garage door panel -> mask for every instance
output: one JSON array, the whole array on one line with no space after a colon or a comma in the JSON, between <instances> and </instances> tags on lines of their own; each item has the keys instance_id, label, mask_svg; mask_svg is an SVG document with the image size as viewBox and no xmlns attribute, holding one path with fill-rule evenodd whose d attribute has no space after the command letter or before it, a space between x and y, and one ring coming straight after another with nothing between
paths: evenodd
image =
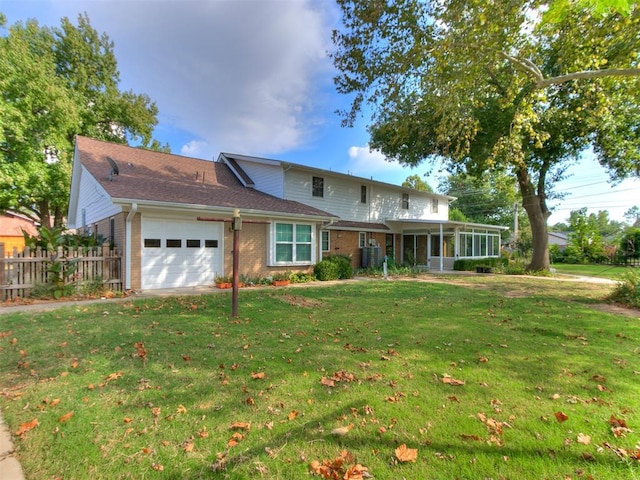
<instances>
[{"instance_id":1,"label":"garage door panel","mask_svg":"<svg viewBox=\"0 0 640 480\"><path fill-rule=\"evenodd\" d=\"M215 276L223 272L223 262L222 248L206 247L206 240L214 240L213 244L222 246L222 225L217 223L160 219L143 217L142 228L142 288L148 289L203 285L213 283ZM180 247L167 247L167 239L171 245L180 245ZM146 248L145 244L154 245Z\"/></svg>"}]
</instances>

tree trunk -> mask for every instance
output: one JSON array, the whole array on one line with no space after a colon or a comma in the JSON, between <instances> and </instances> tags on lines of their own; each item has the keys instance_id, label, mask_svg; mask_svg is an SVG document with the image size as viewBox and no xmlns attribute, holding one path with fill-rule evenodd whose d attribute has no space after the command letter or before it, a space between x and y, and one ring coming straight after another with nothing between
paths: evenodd
<instances>
[{"instance_id":1,"label":"tree trunk","mask_svg":"<svg viewBox=\"0 0 640 480\"><path fill-rule=\"evenodd\" d=\"M548 270L550 266L549 257L547 220L550 214L546 206L546 202L543 189L544 181L540 181L538 193L530 181L530 177L525 167L516 172L521 193L523 200L523 205L528 217L532 231L532 236L533 250L531 262L526 269L530 271Z\"/></svg>"},{"instance_id":2,"label":"tree trunk","mask_svg":"<svg viewBox=\"0 0 640 480\"><path fill-rule=\"evenodd\" d=\"M43 200L39 203L40 217L40 223L42 227L50 228L53 226L52 222L51 213L49 207L49 203Z\"/></svg>"},{"instance_id":3,"label":"tree trunk","mask_svg":"<svg viewBox=\"0 0 640 480\"><path fill-rule=\"evenodd\" d=\"M548 270L550 266L549 258L548 239L547 221L548 215L545 215L540 207L540 203L537 201L532 203L529 209L525 206L532 230L532 236L533 250L531 262L527 267L528 271Z\"/></svg>"}]
</instances>

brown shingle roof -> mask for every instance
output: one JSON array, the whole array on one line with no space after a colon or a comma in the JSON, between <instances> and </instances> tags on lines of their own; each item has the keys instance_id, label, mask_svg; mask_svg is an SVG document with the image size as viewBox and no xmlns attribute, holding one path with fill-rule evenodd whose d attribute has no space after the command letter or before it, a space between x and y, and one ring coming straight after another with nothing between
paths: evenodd
<instances>
[{"instance_id":1,"label":"brown shingle roof","mask_svg":"<svg viewBox=\"0 0 640 480\"><path fill-rule=\"evenodd\" d=\"M100 184L112 198L140 201L166 202L176 204L234 208L297 215L325 217L336 217L331 214L295 201L285 200L243 186L226 164L221 163L141 149L78 136L76 142L80 162ZM118 165L119 175L109 175L112 169L106 157L111 157Z\"/></svg>"}]
</instances>

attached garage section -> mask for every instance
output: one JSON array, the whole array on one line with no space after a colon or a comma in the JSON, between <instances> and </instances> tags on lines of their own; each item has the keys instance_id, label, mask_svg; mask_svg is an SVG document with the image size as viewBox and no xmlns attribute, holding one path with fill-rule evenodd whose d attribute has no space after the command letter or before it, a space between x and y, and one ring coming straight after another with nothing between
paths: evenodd
<instances>
[{"instance_id":1,"label":"attached garage section","mask_svg":"<svg viewBox=\"0 0 640 480\"><path fill-rule=\"evenodd\" d=\"M142 216L142 289L172 288L212 284L216 275L223 275L223 224L219 223L147 217Z\"/></svg>"}]
</instances>

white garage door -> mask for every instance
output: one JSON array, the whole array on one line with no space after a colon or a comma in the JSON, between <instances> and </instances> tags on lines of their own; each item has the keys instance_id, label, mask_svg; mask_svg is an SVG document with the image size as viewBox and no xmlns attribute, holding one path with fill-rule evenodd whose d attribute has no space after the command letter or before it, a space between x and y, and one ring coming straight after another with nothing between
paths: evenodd
<instances>
[{"instance_id":1,"label":"white garage door","mask_svg":"<svg viewBox=\"0 0 640 480\"><path fill-rule=\"evenodd\" d=\"M142 289L149 289L181 287L212 284L216 275L223 275L223 235L222 224L211 222L185 221L143 217L142 222Z\"/></svg>"}]
</instances>

